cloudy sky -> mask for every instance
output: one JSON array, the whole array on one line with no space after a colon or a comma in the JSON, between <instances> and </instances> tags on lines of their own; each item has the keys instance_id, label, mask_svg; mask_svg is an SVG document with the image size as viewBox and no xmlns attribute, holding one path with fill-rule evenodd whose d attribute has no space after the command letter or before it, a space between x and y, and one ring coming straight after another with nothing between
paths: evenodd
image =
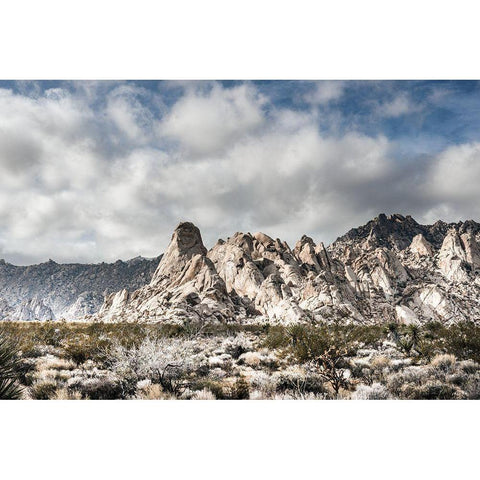
<instances>
[{"instance_id":1,"label":"cloudy sky","mask_svg":"<svg viewBox=\"0 0 480 480\"><path fill-rule=\"evenodd\" d=\"M327 244L351 228L364 223L381 212L410 214L422 223L480 218L480 85L475 82L342 82L322 81L202 82L148 81L14 82L0 81L0 258L15 264L39 263L45 260L95 262L158 255L164 250L178 221L191 220L201 229L207 247L237 231L259 231L287 240L292 246L303 233Z\"/></svg>"}]
</instances>

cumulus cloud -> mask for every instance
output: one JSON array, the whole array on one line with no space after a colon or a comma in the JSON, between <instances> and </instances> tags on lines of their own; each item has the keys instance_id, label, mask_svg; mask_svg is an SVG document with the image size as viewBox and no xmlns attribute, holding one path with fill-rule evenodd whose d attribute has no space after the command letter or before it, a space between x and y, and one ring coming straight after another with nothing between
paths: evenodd
<instances>
[{"instance_id":1,"label":"cumulus cloud","mask_svg":"<svg viewBox=\"0 0 480 480\"><path fill-rule=\"evenodd\" d=\"M165 92L152 92L130 84L82 82L40 92L37 86L16 91L0 89L0 256L14 263L32 263L52 258L58 261L107 261L139 255L156 256L164 250L178 221L191 220L201 228L207 246L237 231L262 231L294 243L304 232L326 243L381 212L413 214L420 220L436 220L435 214L452 221L466 216L479 217L480 196L474 180L480 176L480 144L474 143L452 147L439 154L400 160L395 158L396 142L382 134L368 135L354 129L333 136L319 128L319 113L315 108L295 109L274 103L250 83L226 87L214 82L199 88L189 83L176 98L167 98Z\"/></svg>"},{"instance_id":2,"label":"cumulus cloud","mask_svg":"<svg viewBox=\"0 0 480 480\"><path fill-rule=\"evenodd\" d=\"M162 122L161 129L162 134L177 141L193 155L201 155L217 153L223 150L243 136L253 132L261 127L265 119L262 110L263 99L253 87L245 84L240 86L228 89L216 85L207 93L199 92L192 89L174 105L171 111Z\"/></svg>"},{"instance_id":3,"label":"cumulus cloud","mask_svg":"<svg viewBox=\"0 0 480 480\"><path fill-rule=\"evenodd\" d=\"M453 146L446 149L438 155L432 163L424 184L425 196L431 199L433 206L424 216L430 220L441 218L450 221L454 221L470 219L480 219L480 190L477 185L480 177L480 142L466 144Z\"/></svg>"}]
</instances>

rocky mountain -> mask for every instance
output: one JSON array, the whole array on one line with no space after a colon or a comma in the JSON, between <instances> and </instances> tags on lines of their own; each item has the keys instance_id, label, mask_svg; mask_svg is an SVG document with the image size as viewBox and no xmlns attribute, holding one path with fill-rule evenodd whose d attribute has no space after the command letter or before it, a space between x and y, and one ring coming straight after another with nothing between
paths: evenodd
<instances>
[{"instance_id":1,"label":"rocky mountain","mask_svg":"<svg viewBox=\"0 0 480 480\"><path fill-rule=\"evenodd\" d=\"M106 321L181 321L193 319L227 322L256 322L285 323L343 320L366 323L394 321L405 323L419 323L434 320L450 323L465 319L480 320L480 224L471 221L448 224L440 221L432 225L420 225L410 216L381 214L364 226L351 230L327 248L321 243L316 244L310 237L303 236L291 250L287 243L264 234L237 233L226 240L220 240L208 251L203 244L200 232L192 223L181 223L174 232L169 246L149 284L133 291L125 288L107 297L96 318Z\"/></svg>"},{"instance_id":2,"label":"rocky mountain","mask_svg":"<svg viewBox=\"0 0 480 480\"><path fill-rule=\"evenodd\" d=\"M15 266L0 259L0 319L17 320L81 320L90 316L98 311L104 302L104 296L121 288L136 289L149 283L161 257L150 259L137 257L126 262L118 261L112 264L103 263L97 264L59 264L51 260L37 265L27 266Z\"/></svg>"},{"instance_id":3,"label":"rocky mountain","mask_svg":"<svg viewBox=\"0 0 480 480\"><path fill-rule=\"evenodd\" d=\"M178 226L164 255L153 259L138 258L112 264L83 265L79 264L60 265L52 261L27 267L19 267L0 261L0 318L19 320L79 320L91 318L102 321L159 321L180 322L196 319L219 322L249 322L290 323L342 320L364 323L390 322L419 323L434 320L449 323L467 319L480 320L480 224L470 221L449 224L439 221L432 225L421 225L409 216L381 214L365 225L351 230L327 247L304 235L292 248L285 242L261 233L237 233L225 240L220 239L209 251L204 245L199 229L191 223L182 223Z\"/></svg>"}]
</instances>

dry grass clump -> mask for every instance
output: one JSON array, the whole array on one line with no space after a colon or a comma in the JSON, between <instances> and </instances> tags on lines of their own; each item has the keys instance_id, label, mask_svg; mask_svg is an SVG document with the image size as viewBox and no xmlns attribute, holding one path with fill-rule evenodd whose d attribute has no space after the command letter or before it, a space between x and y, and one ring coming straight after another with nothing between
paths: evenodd
<instances>
[{"instance_id":1,"label":"dry grass clump","mask_svg":"<svg viewBox=\"0 0 480 480\"><path fill-rule=\"evenodd\" d=\"M78 391L72 391L64 387L64 388L57 389L55 393L51 398L51 399L56 400L80 400L83 398L80 392Z\"/></svg>"},{"instance_id":2,"label":"dry grass clump","mask_svg":"<svg viewBox=\"0 0 480 480\"><path fill-rule=\"evenodd\" d=\"M371 361L370 365L372 369L376 371L380 371L380 372L391 367L392 364L391 359L383 355L375 355Z\"/></svg>"},{"instance_id":3,"label":"dry grass clump","mask_svg":"<svg viewBox=\"0 0 480 480\"><path fill-rule=\"evenodd\" d=\"M450 354L441 354L436 356L431 360L430 364L433 368L444 373L450 373L454 368L456 363L456 359L454 355Z\"/></svg>"},{"instance_id":4,"label":"dry grass clump","mask_svg":"<svg viewBox=\"0 0 480 480\"><path fill-rule=\"evenodd\" d=\"M359 400L386 400L391 398L390 394L386 387L379 383L374 383L371 385L358 385L356 389L351 396L352 399Z\"/></svg>"},{"instance_id":5,"label":"dry grass clump","mask_svg":"<svg viewBox=\"0 0 480 480\"><path fill-rule=\"evenodd\" d=\"M57 382L52 379L43 379L37 381L33 383L29 390L31 398L37 400L46 400L53 399L57 391Z\"/></svg>"},{"instance_id":6,"label":"dry grass clump","mask_svg":"<svg viewBox=\"0 0 480 480\"><path fill-rule=\"evenodd\" d=\"M194 400L216 400L215 396L209 389L205 388L204 389L197 391L192 395L191 399Z\"/></svg>"}]
</instances>

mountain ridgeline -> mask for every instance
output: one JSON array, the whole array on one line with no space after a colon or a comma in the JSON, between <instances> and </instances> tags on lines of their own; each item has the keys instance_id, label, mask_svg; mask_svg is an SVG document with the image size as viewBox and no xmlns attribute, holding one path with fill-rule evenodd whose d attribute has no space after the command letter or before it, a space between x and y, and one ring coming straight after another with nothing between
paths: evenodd
<instances>
[{"instance_id":1,"label":"mountain ridgeline","mask_svg":"<svg viewBox=\"0 0 480 480\"><path fill-rule=\"evenodd\" d=\"M99 310L107 294L123 288L137 289L149 282L161 257L150 259L138 257L125 262L120 261L110 264L105 263L95 264L59 264L51 260L37 265L25 266L15 266L0 259L0 319L17 320L80 320L87 319Z\"/></svg>"},{"instance_id":2,"label":"mountain ridgeline","mask_svg":"<svg viewBox=\"0 0 480 480\"><path fill-rule=\"evenodd\" d=\"M181 323L191 321L288 324L342 321L360 323L420 323L435 321L450 324L461 320L480 320L480 224L470 221L449 224L439 221L432 225L420 225L410 216L381 214L365 225L351 230L327 247L304 235L292 248L285 242L261 233L237 233L225 240L220 240L209 250L204 246L199 229L191 223L182 223L177 227L163 256L152 260L141 259L109 265L58 265L53 262L29 267L16 267L4 263L0 265L0 318L23 320L67 319L72 320L171 322Z\"/></svg>"},{"instance_id":3,"label":"mountain ridgeline","mask_svg":"<svg viewBox=\"0 0 480 480\"><path fill-rule=\"evenodd\" d=\"M262 234L237 233L225 240L219 240L208 252L203 244L200 232L192 223L181 223L174 232L171 242L150 283L134 292L125 289L107 297L98 315L103 321L185 321L196 319L223 322L257 322L280 323L348 321L362 323L380 323L385 322L418 323L437 321L449 324L463 320L478 320L480 316L480 224L471 221L448 224L440 221L431 226L420 225L410 216L381 214L364 226L351 230L328 247L304 235L291 249L286 242Z\"/></svg>"}]
</instances>

